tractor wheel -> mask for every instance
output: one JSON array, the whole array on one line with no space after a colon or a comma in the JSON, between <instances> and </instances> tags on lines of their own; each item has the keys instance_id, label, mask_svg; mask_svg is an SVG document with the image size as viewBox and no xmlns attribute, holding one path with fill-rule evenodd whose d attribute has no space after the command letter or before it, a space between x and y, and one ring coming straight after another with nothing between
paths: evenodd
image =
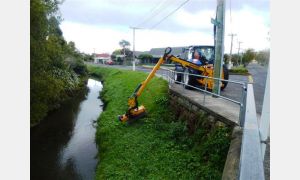
<instances>
[{"instance_id":1,"label":"tractor wheel","mask_svg":"<svg viewBox=\"0 0 300 180\"><path fill-rule=\"evenodd\" d=\"M177 73L182 71L175 70L174 75L174 79L176 84L180 84L180 83L182 80L182 73Z\"/></svg>"},{"instance_id":2,"label":"tractor wheel","mask_svg":"<svg viewBox=\"0 0 300 180\"><path fill-rule=\"evenodd\" d=\"M224 79L227 80L229 79L229 72L227 67L224 63L223 67ZM228 81L222 81L223 86L221 88L222 91L225 89L228 83Z\"/></svg>"}]
</instances>

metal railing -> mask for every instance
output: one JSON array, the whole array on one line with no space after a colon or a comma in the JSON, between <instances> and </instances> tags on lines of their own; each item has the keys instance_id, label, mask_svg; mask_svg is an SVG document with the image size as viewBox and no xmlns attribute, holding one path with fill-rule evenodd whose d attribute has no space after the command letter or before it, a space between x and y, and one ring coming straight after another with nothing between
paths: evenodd
<instances>
[{"instance_id":1,"label":"metal railing","mask_svg":"<svg viewBox=\"0 0 300 180\"><path fill-rule=\"evenodd\" d=\"M205 104L206 95L208 94L214 96L214 97L218 97L233 103L239 105L240 109L239 114L239 123L241 127L243 127L245 118L246 101L247 91L247 84L246 82L242 82L230 80L225 80L223 79L206 76L195 74L177 71L176 71L169 69L162 72L164 73L162 75L169 83L169 85L176 82L176 83L184 85L202 92L204 93L203 98L203 104ZM211 92L207 89L207 81L205 81L205 86L202 88L197 87L192 85L186 84L184 82L180 81L176 81L175 76L175 74L182 74L182 79L184 75L188 76L192 76L207 79L211 79L219 81L219 84L221 84L220 81L221 81L238 85L242 88L240 90L241 95L240 100L236 100L222 95Z\"/></svg>"},{"instance_id":2,"label":"metal railing","mask_svg":"<svg viewBox=\"0 0 300 180\"><path fill-rule=\"evenodd\" d=\"M243 134L241 147L240 158L239 171L239 175L238 179L241 180L254 179L263 180L265 179L264 174L264 170L262 153L261 148L261 138L259 132L259 128L257 118L254 95L253 84L248 84L247 102L246 107L245 120L243 126Z\"/></svg>"}]
</instances>

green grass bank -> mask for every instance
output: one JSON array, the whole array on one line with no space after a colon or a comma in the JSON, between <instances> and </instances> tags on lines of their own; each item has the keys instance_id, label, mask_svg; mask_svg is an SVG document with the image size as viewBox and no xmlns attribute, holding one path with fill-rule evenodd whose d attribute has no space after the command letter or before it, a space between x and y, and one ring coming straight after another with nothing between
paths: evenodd
<instances>
[{"instance_id":1,"label":"green grass bank","mask_svg":"<svg viewBox=\"0 0 300 180\"><path fill-rule=\"evenodd\" d=\"M125 113L127 106L127 100L138 84L146 78L147 74L140 72L134 72L114 69L89 66L89 72L92 76L96 76L104 81L104 88L101 94L101 98L106 102L105 108L98 120L96 139L99 151L98 158L99 160L96 172L96 179L221 179L223 168L225 163L230 141L230 137L231 129L224 127L216 127L212 129L208 129L200 126L192 135L186 125L186 120L177 118L169 102L168 87L167 82L160 78L155 77L148 85L139 99L139 104L145 105L147 112L147 116L131 124L122 124L117 119L118 115Z\"/></svg>"}]
</instances>

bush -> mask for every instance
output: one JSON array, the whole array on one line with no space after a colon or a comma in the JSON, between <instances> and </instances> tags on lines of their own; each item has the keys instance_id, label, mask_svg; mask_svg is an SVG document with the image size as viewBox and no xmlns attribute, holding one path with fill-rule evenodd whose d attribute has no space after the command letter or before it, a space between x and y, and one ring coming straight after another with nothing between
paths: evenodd
<instances>
[{"instance_id":1,"label":"bush","mask_svg":"<svg viewBox=\"0 0 300 180\"><path fill-rule=\"evenodd\" d=\"M242 66L237 66L239 67L234 67L228 71L231 73L242 74L248 74L248 70L244 67Z\"/></svg>"},{"instance_id":2,"label":"bush","mask_svg":"<svg viewBox=\"0 0 300 180\"><path fill-rule=\"evenodd\" d=\"M76 60L75 62L71 64L70 68L77 74L83 76L87 75L87 68L83 61L81 60Z\"/></svg>"},{"instance_id":3,"label":"bush","mask_svg":"<svg viewBox=\"0 0 300 180\"><path fill-rule=\"evenodd\" d=\"M46 116L48 112L55 109L59 107L61 103L67 99L72 95L74 91L76 91L79 86L81 81L76 73L70 70L69 71L62 69L58 68L54 68L47 72L43 72L38 75L31 77L30 102L31 107L30 112L31 117L30 120L31 125L38 123L42 119Z\"/></svg>"}]
</instances>

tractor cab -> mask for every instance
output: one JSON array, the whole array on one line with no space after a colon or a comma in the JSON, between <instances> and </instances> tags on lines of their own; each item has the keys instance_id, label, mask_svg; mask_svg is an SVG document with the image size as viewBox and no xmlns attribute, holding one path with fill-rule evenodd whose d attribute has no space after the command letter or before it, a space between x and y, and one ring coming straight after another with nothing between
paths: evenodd
<instances>
[{"instance_id":1,"label":"tractor cab","mask_svg":"<svg viewBox=\"0 0 300 180\"><path fill-rule=\"evenodd\" d=\"M208 64L213 64L214 62L214 46L202 46L198 45L200 46L190 46L182 49L182 53L180 56L181 58L185 60L193 63L199 66L202 66ZM183 72L184 71L184 67L179 63L175 63L175 71ZM191 73L195 73L198 74L197 70L190 69ZM196 55L197 57L194 56Z\"/></svg>"},{"instance_id":2,"label":"tractor cab","mask_svg":"<svg viewBox=\"0 0 300 180\"><path fill-rule=\"evenodd\" d=\"M192 62L197 62L196 64L202 65L209 64L213 64L214 62L214 46L190 46L190 47L183 49L183 53L187 54L186 55L186 60ZM200 63L196 61L197 59L201 62ZM195 53L198 56L196 57L195 58Z\"/></svg>"}]
</instances>

